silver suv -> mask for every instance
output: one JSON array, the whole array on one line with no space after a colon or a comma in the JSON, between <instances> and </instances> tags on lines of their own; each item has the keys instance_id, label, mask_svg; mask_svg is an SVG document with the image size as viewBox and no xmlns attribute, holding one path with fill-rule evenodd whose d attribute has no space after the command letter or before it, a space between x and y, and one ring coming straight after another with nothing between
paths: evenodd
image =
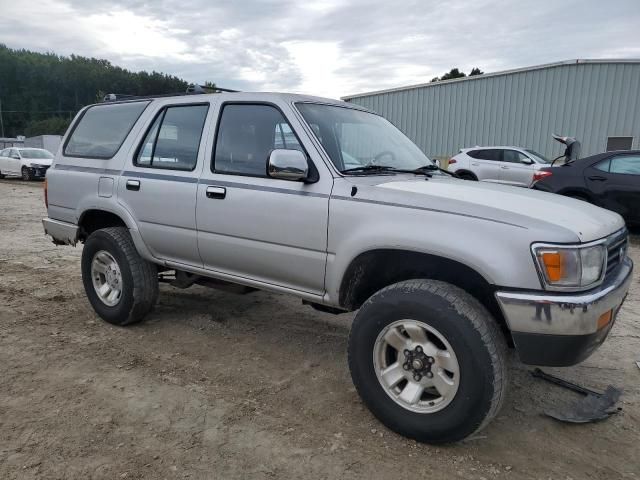
<instances>
[{"instance_id":1,"label":"silver suv","mask_svg":"<svg viewBox=\"0 0 640 480\"><path fill-rule=\"evenodd\" d=\"M43 227L56 244L84 244L81 266L85 291L96 313L111 324L126 325L142 320L157 302L159 271L179 289L195 284L234 288L241 293L261 289L292 294L319 310L331 313L357 311L348 343L351 376L364 402L386 426L410 438L435 443L458 441L482 428L497 414L507 389L506 349L515 348L524 363L559 366L576 364L592 353L608 334L631 282L632 263L626 254L627 234L621 216L574 199L533 191L458 179L437 168L419 149L385 119L355 105L327 99L284 94L224 93L109 101L84 108L74 120L47 175L48 216Z\"/></svg>"},{"instance_id":2,"label":"silver suv","mask_svg":"<svg viewBox=\"0 0 640 480\"><path fill-rule=\"evenodd\" d=\"M449 160L448 170L455 173L462 179L500 183L528 188L536 178L536 172L542 168L551 166L551 161L535 151L518 147L500 146L486 147L465 148Z\"/></svg>"}]
</instances>

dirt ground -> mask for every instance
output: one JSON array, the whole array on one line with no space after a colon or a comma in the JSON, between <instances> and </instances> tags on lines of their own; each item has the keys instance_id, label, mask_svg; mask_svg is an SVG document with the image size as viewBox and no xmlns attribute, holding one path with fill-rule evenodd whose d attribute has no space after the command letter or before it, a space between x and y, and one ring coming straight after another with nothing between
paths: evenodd
<instances>
[{"instance_id":1,"label":"dirt ground","mask_svg":"<svg viewBox=\"0 0 640 480\"><path fill-rule=\"evenodd\" d=\"M527 368L510 359L511 386L503 410L489 427L464 443L445 447L421 445L388 431L364 407L351 383L346 360L347 335L352 316L322 314L302 305L299 300L262 291L243 296L197 287L182 291L162 284L159 303L147 322L128 328L115 328L97 318L85 297L79 267L81 248L56 247L44 236L40 220L45 214L41 184L4 179L0 184L0 479L113 478L345 478L586 479L640 478L640 370L634 361L640 360L640 291L638 277L607 342L587 362L572 368L547 370L599 390L610 384L624 388L620 413L599 424L564 425L542 415L544 409L577 399L575 394L531 378ZM632 237L631 256L640 265L640 235Z\"/></svg>"}]
</instances>

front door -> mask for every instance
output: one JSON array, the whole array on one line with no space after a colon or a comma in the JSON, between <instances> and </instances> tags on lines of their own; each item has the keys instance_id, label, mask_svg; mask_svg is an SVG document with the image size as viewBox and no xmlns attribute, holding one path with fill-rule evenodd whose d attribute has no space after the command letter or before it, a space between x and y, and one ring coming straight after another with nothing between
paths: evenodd
<instances>
[{"instance_id":1,"label":"front door","mask_svg":"<svg viewBox=\"0 0 640 480\"><path fill-rule=\"evenodd\" d=\"M129 166L126 166L118 185L118 199L134 217L144 241L155 257L177 263L198 266L203 266L198 253L195 212L198 183L198 172L204 161L204 148L200 148L202 134L209 107L208 103L170 105L162 107L157 113L139 145Z\"/></svg>"},{"instance_id":2,"label":"front door","mask_svg":"<svg viewBox=\"0 0 640 480\"><path fill-rule=\"evenodd\" d=\"M585 183L597 198L599 204L603 207L617 212L623 216L627 222L636 224L640 223L640 155L635 154L619 154L611 157L585 169Z\"/></svg>"},{"instance_id":3,"label":"front door","mask_svg":"<svg viewBox=\"0 0 640 480\"><path fill-rule=\"evenodd\" d=\"M319 295L323 294L327 240L328 202L333 180L325 169L319 174L309 153L314 147L309 143L303 146L300 136L294 132L302 127L291 113L289 104L280 105L252 103L226 103L221 106L211 166L206 165L199 183L196 214L199 250L206 269L236 277ZM276 149L299 149L306 154L317 181L311 183L274 179L267 176L267 163L270 152ZM289 110L289 121L284 115Z\"/></svg>"},{"instance_id":4,"label":"front door","mask_svg":"<svg viewBox=\"0 0 640 480\"><path fill-rule=\"evenodd\" d=\"M18 149L14 148L10 148L7 160L7 172L17 175L21 174L21 158L19 154Z\"/></svg>"},{"instance_id":5,"label":"front door","mask_svg":"<svg viewBox=\"0 0 640 480\"><path fill-rule=\"evenodd\" d=\"M501 182L516 186L529 187L533 180L534 167L531 159L521 152L511 149L504 149L503 153L501 169Z\"/></svg>"}]
</instances>

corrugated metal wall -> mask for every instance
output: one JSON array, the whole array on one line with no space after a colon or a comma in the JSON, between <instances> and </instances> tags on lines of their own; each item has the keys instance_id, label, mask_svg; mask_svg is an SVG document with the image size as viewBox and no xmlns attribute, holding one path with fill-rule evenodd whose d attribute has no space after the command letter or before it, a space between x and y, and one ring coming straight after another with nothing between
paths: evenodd
<instances>
[{"instance_id":1,"label":"corrugated metal wall","mask_svg":"<svg viewBox=\"0 0 640 480\"><path fill-rule=\"evenodd\" d=\"M555 157L563 152L562 145L550 138L552 133L575 137L582 142L582 157L605 151L608 136L633 136L633 148L640 149L640 62L614 62L565 64L426 86L390 92L359 96L345 99L379 113L395 124L430 157L443 157L453 155L461 148L479 145L515 145L533 149L549 157Z\"/></svg>"}]
</instances>

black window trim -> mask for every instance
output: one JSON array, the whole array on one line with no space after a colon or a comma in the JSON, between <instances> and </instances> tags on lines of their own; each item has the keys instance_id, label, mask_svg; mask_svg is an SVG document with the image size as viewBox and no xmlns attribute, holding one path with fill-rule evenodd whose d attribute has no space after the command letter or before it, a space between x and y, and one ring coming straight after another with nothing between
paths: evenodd
<instances>
[{"instance_id":1,"label":"black window trim","mask_svg":"<svg viewBox=\"0 0 640 480\"><path fill-rule=\"evenodd\" d=\"M309 172L308 179L301 183L315 183L320 180L319 171L307 151L298 134L288 118L280 106L275 103L267 101L235 100L231 101L225 101L220 104L216 124L212 148L212 153L210 161L210 172L214 174L226 175L230 175L238 177L265 178L273 180L278 180L269 176L266 172L266 162L265 165L265 174L263 175L240 173L219 171L215 169L215 162L217 143L221 121L224 109L227 105L255 105L269 106L275 108L282 116L288 124L302 149L307 161L309 168Z\"/></svg>"},{"instance_id":2,"label":"black window trim","mask_svg":"<svg viewBox=\"0 0 640 480\"><path fill-rule=\"evenodd\" d=\"M166 170L188 172L192 172L196 169L198 162L198 158L209 111L211 107L211 102L194 102L190 103L175 103L162 105L158 111L154 115L151 121L145 131L133 155L132 162L132 167L160 170ZM137 159L140 152L149 133L155 124L156 120L160 118L159 127L154 139L151 155L152 160L155 153L156 144L167 110L172 107L185 107L188 106L207 106L205 117L200 134L200 139L198 145L198 149L196 153L196 161L192 169L162 167L158 167L151 165L138 165Z\"/></svg>"},{"instance_id":3,"label":"black window trim","mask_svg":"<svg viewBox=\"0 0 640 480\"><path fill-rule=\"evenodd\" d=\"M111 160L116 156L131 133L131 132L140 119L141 116L152 102L152 100L134 100L130 101L114 102L93 104L86 107L74 123L71 128L65 139L62 152L63 157L72 158L103 160ZM127 132L119 146L111 156L91 156L68 154L66 152L68 144L78 126L86 114L91 108L108 105L124 104L127 103L146 103L145 107L140 112Z\"/></svg>"}]
</instances>

